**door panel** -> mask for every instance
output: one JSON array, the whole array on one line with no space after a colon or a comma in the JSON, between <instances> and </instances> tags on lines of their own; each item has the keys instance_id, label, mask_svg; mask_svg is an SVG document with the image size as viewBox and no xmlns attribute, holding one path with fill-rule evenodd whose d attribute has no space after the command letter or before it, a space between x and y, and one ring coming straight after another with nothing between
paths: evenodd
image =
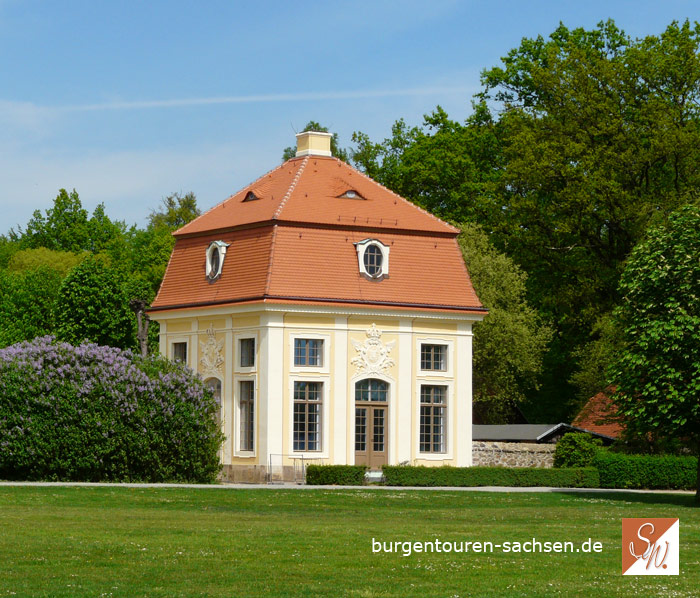
<instances>
[{"instance_id":1,"label":"door panel","mask_svg":"<svg viewBox=\"0 0 700 598\"><path fill-rule=\"evenodd\" d=\"M366 465L373 469L377 469L388 462L387 455L387 418L388 406L367 405L355 408L355 463L359 465Z\"/></svg>"}]
</instances>

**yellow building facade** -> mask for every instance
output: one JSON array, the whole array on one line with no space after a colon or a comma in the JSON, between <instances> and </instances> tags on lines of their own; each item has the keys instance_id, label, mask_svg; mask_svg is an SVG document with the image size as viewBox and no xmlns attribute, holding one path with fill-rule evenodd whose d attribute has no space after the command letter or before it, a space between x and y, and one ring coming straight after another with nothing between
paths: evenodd
<instances>
[{"instance_id":1,"label":"yellow building facade","mask_svg":"<svg viewBox=\"0 0 700 598\"><path fill-rule=\"evenodd\" d=\"M176 245L160 292L149 315L160 324L160 351L170 358L183 360L211 386L220 401L220 424L226 438L221 453L224 477L234 482L301 478L305 463L364 464L375 470L386 464L471 466L472 392L472 325L486 315L471 285L456 242L456 230L412 205L329 155L328 135L301 134L299 156L271 172L176 233Z\"/></svg>"}]
</instances>

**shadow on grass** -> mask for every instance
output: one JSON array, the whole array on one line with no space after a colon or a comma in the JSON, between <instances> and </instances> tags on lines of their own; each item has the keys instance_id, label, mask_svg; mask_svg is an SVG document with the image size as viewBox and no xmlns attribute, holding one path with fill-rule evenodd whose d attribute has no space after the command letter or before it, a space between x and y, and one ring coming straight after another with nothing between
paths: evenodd
<instances>
[{"instance_id":1,"label":"shadow on grass","mask_svg":"<svg viewBox=\"0 0 700 598\"><path fill-rule=\"evenodd\" d=\"M693 508L700 508L700 502L696 502L695 495L689 494L672 494L650 493L624 492L568 492L564 490L559 490L555 493L585 498L603 498L607 500L630 502L642 504L661 504L679 506Z\"/></svg>"}]
</instances>

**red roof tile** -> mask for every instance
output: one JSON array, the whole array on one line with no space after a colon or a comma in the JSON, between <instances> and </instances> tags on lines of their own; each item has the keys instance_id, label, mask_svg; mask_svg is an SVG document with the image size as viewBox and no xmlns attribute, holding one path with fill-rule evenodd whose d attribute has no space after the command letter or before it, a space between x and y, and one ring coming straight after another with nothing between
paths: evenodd
<instances>
[{"instance_id":1,"label":"red roof tile","mask_svg":"<svg viewBox=\"0 0 700 598\"><path fill-rule=\"evenodd\" d=\"M396 195L343 162L333 158L309 156L286 162L176 232L176 243L160 290L152 306L155 310L186 306L222 304L254 300L284 302L378 305L452 311L485 312L473 289L456 240L458 230ZM360 274L355 244L367 238L377 239L389 247L389 275L381 280L372 280ZM221 276L212 283L205 276L205 250L214 239L229 243ZM340 197L350 190L361 198ZM259 199L245 201L251 190Z\"/></svg>"},{"instance_id":2,"label":"red roof tile","mask_svg":"<svg viewBox=\"0 0 700 598\"><path fill-rule=\"evenodd\" d=\"M338 159L315 156L290 159L174 233L178 237L237 227L248 224L273 220L300 223L323 224L339 226L353 226L444 233L456 233L456 229L394 193ZM356 191L362 200L339 197L349 190ZM259 200L244 201L251 190Z\"/></svg>"},{"instance_id":3,"label":"red roof tile","mask_svg":"<svg viewBox=\"0 0 700 598\"><path fill-rule=\"evenodd\" d=\"M622 421L621 417L618 413L617 406L611 401L611 394L614 390L610 388L591 397L572 422L572 426L605 435L614 438L618 438L623 429Z\"/></svg>"}]
</instances>

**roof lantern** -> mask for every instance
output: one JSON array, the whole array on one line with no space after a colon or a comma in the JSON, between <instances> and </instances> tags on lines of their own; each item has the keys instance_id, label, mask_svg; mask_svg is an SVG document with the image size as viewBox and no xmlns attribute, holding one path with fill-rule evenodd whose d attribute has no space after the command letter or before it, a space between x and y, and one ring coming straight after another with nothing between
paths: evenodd
<instances>
[{"instance_id":1,"label":"roof lantern","mask_svg":"<svg viewBox=\"0 0 700 598\"><path fill-rule=\"evenodd\" d=\"M331 157L331 143L332 133L313 131L306 131L301 133L296 134L297 142L297 150L296 157L313 155L320 156Z\"/></svg>"}]
</instances>

